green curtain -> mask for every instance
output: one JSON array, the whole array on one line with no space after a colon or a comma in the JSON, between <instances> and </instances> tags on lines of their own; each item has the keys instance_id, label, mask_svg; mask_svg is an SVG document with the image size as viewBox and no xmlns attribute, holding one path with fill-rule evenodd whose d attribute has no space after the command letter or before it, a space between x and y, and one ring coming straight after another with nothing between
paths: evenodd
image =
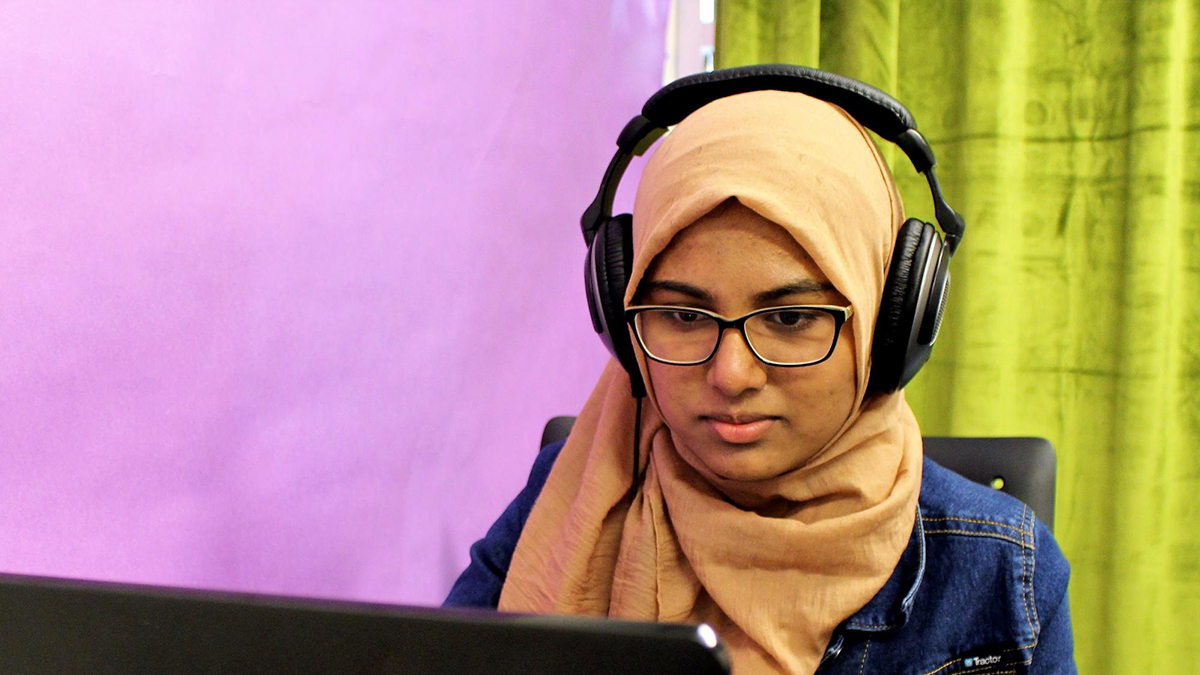
<instances>
[{"instance_id":1,"label":"green curtain","mask_svg":"<svg viewBox=\"0 0 1200 675\"><path fill-rule=\"evenodd\" d=\"M1070 593L1080 673L1200 673L1200 449L1200 0L994 0L988 1L810 0L718 0L716 59L722 67L774 61L816 66L866 81L895 95L910 108L939 158L939 175L949 200L967 219L967 234L955 262L947 319L932 360L906 391L926 434L937 435L1032 435L1050 438L1059 453L1055 534L1073 566ZM932 220L928 190L900 152L886 148L910 214Z\"/></svg>"}]
</instances>

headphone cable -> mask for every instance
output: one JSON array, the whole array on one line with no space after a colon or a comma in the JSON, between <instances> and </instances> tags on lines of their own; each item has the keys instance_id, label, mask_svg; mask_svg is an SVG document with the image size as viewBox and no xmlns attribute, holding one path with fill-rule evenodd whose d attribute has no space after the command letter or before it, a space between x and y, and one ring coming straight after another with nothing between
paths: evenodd
<instances>
[{"instance_id":1,"label":"headphone cable","mask_svg":"<svg viewBox=\"0 0 1200 675\"><path fill-rule=\"evenodd\" d=\"M639 483L640 461L640 431L643 396L638 396L635 417L635 426L633 444L633 457L632 478L630 492L630 497L631 503L636 493Z\"/></svg>"}]
</instances>

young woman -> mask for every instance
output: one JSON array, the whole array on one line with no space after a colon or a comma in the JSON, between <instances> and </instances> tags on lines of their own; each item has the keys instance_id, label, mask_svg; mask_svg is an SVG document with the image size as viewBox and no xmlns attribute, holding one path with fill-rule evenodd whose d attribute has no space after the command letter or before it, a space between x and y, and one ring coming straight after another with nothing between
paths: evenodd
<instances>
[{"instance_id":1,"label":"young woman","mask_svg":"<svg viewBox=\"0 0 1200 675\"><path fill-rule=\"evenodd\" d=\"M610 362L565 443L542 449L527 486L472 552L472 561L448 596L447 605L499 607L503 611L579 614L712 625L732 654L734 673L1074 673L1067 598L1067 564L1049 532L1021 503L923 460L921 432L902 392L871 389L873 339L904 212L889 171L863 126L840 107L797 92L764 90L721 96L687 115L660 144L642 174L632 220L632 263L623 300L637 371ZM643 380L649 406L631 395L631 373Z\"/></svg>"}]
</instances>

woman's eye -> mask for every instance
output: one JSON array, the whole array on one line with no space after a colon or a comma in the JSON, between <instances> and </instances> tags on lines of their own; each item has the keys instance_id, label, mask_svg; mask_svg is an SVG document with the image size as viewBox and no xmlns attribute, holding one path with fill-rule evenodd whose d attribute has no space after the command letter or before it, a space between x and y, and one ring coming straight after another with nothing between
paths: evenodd
<instances>
[{"instance_id":1,"label":"woman's eye","mask_svg":"<svg viewBox=\"0 0 1200 675\"><path fill-rule=\"evenodd\" d=\"M782 311L774 313L768 315L767 320L771 323L779 327L790 328L802 328L812 323L815 318L811 312L797 311Z\"/></svg>"},{"instance_id":2,"label":"woman's eye","mask_svg":"<svg viewBox=\"0 0 1200 675\"><path fill-rule=\"evenodd\" d=\"M702 315L694 312L676 311L670 315L673 320L679 323L693 323L702 318Z\"/></svg>"}]
</instances>

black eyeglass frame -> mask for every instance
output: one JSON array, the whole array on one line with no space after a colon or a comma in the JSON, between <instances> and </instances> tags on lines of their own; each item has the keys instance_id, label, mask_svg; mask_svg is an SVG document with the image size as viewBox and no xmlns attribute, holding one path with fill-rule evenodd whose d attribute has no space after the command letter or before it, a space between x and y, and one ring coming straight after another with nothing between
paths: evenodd
<instances>
[{"instance_id":1,"label":"black eyeglass frame","mask_svg":"<svg viewBox=\"0 0 1200 675\"><path fill-rule=\"evenodd\" d=\"M644 354L650 359L664 364L686 366L701 365L710 361L719 349L726 330L732 328L737 329L750 351L758 360L767 365L779 367L805 367L819 364L829 359L837 347L842 327L853 315L853 306L813 305L793 305L770 307L759 309L737 318L729 319L710 311L693 307L665 305L641 305L628 307L625 311L626 322L631 326L636 339ZM818 310L834 316L835 324L833 340L826 354L819 359L801 363L784 363L768 360L758 353L745 331L745 323L751 318L763 314L790 310ZM654 356L646 346L635 320L637 315L650 310L672 310L696 313L713 319L718 325L718 336L712 351L707 357L698 361L673 361Z\"/></svg>"}]
</instances>

